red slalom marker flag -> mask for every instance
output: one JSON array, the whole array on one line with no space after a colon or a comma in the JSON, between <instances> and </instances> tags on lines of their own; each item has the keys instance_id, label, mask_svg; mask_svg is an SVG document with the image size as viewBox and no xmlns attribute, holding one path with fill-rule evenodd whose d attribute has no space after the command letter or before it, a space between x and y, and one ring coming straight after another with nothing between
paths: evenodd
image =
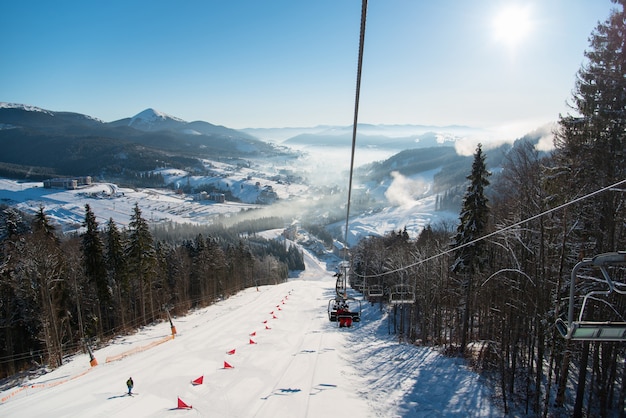
<instances>
[{"instance_id":1,"label":"red slalom marker flag","mask_svg":"<svg viewBox=\"0 0 626 418\"><path fill-rule=\"evenodd\" d=\"M252 336L255 336L256 334L256 332L253 332L248 335Z\"/></svg>"},{"instance_id":2,"label":"red slalom marker flag","mask_svg":"<svg viewBox=\"0 0 626 418\"><path fill-rule=\"evenodd\" d=\"M263 323L266 324L267 322L267 320L264 320Z\"/></svg>"},{"instance_id":3,"label":"red slalom marker flag","mask_svg":"<svg viewBox=\"0 0 626 418\"><path fill-rule=\"evenodd\" d=\"M276 315L273 315L273 319L277 319Z\"/></svg>"},{"instance_id":4,"label":"red slalom marker flag","mask_svg":"<svg viewBox=\"0 0 626 418\"><path fill-rule=\"evenodd\" d=\"M179 398L181 397L178 397L178 404L177 408L180 409L192 409L192 406L190 405L188 405Z\"/></svg>"},{"instance_id":5,"label":"red slalom marker flag","mask_svg":"<svg viewBox=\"0 0 626 418\"><path fill-rule=\"evenodd\" d=\"M236 354L235 353L236 349L233 349L229 351L228 350L227 354L232 355Z\"/></svg>"},{"instance_id":6,"label":"red slalom marker flag","mask_svg":"<svg viewBox=\"0 0 626 418\"><path fill-rule=\"evenodd\" d=\"M249 339L249 344L256 344L256 342L251 339Z\"/></svg>"},{"instance_id":7,"label":"red slalom marker flag","mask_svg":"<svg viewBox=\"0 0 626 418\"><path fill-rule=\"evenodd\" d=\"M272 329L270 327L266 325L265 329L267 330Z\"/></svg>"},{"instance_id":8,"label":"red slalom marker flag","mask_svg":"<svg viewBox=\"0 0 626 418\"><path fill-rule=\"evenodd\" d=\"M196 379L192 381L192 385L199 385L203 384L203 376L201 376Z\"/></svg>"},{"instance_id":9,"label":"red slalom marker flag","mask_svg":"<svg viewBox=\"0 0 626 418\"><path fill-rule=\"evenodd\" d=\"M231 369L235 367L231 365L228 362L224 361L224 365L223 368L226 369Z\"/></svg>"}]
</instances>

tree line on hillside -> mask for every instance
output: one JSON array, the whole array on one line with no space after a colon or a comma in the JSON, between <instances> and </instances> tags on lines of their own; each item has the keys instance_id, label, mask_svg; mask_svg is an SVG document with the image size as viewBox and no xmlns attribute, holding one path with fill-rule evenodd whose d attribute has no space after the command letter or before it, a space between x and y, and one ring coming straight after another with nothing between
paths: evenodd
<instances>
[{"instance_id":1,"label":"tree line on hillside","mask_svg":"<svg viewBox=\"0 0 626 418\"><path fill-rule=\"evenodd\" d=\"M183 238L182 231L170 235L163 229L153 233L136 203L127 229L120 229L111 218L102 229L88 203L85 207L84 233L61 237L41 206L35 216L29 217L13 208L5 207L0 216L0 376L5 377L26 369L44 365L53 369L62 364L65 355L89 349L105 342L108 338L134 330L141 326L211 304L248 287L281 283L287 279L289 270L304 270L303 254L293 245L286 246L286 241L268 240L249 232L242 238L242 225L237 233L224 229L213 229L214 235L197 232L192 238ZM189 237L194 229L181 227ZM264 220L262 224L276 224L277 220Z\"/></svg>"},{"instance_id":2,"label":"tree line on hillside","mask_svg":"<svg viewBox=\"0 0 626 418\"><path fill-rule=\"evenodd\" d=\"M626 250L626 81L626 21L623 0L614 0L622 8L614 11L606 22L599 24L590 37L590 50L585 53L587 60L578 73L571 103L580 116L561 115L555 132L554 151L542 157L530 142L520 141L510 152L500 174L492 179L485 167L486 156L479 144L476 151L456 230L447 225L429 225L414 241L398 231L384 237L362 240L354 250L352 280L386 285L410 284L415 290L415 302L405 308L405 327L393 329L412 341L440 346L445 352L460 353L487 376L501 396L506 412L511 404L524 408L527 414L543 417L562 414L574 416L624 416L626 392L626 345L622 342L573 341L562 338L554 322L567 314L571 270L580 260L599 254ZM601 301L591 298L586 309L587 320L626 321L626 297L613 292ZM626 283L624 267L611 272L622 290ZM592 289L576 282L576 294L585 294ZM579 298L575 307L578 312L583 301Z\"/></svg>"}]
</instances>

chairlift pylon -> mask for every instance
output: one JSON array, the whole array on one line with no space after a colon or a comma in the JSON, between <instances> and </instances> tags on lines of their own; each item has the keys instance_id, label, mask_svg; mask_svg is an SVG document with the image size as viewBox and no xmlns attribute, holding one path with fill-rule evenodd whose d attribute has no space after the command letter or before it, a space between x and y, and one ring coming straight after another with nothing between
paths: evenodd
<instances>
[{"instance_id":1,"label":"chairlift pylon","mask_svg":"<svg viewBox=\"0 0 626 418\"><path fill-rule=\"evenodd\" d=\"M621 317L619 321L601 320L585 320L584 315L589 300L594 300L609 304L606 300L597 297L600 296L607 296L614 292L621 295L626 295L626 283L614 281L609 271L609 267L626 267L626 251L599 254L591 258L584 259L576 264L572 270L570 280L570 287L568 313L567 321L561 318L557 319L555 326L560 334L567 339L581 341L626 341L626 321L621 314L617 313ZM576 282L578 278L597 281L606 285L606 290L591 290L585 294L577 318L575 318L576 302ZM603 278L586 277L577 275L581 268L598 268Z\"/></svg>"}]
</instances>

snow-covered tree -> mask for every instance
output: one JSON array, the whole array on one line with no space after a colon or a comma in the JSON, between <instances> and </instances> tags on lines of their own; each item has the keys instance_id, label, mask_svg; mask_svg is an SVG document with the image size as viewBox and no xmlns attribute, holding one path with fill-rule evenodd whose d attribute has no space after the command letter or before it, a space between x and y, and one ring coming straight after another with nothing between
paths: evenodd
<instances>
[{"instance_id":1,"label":"snow-covered tree","mask_svg":"<svg viewBox=\"0 0 626 418\"><path fill-rule=\"evenodd\" d=\"M555 141L557 161L561 167L567 167L562 173L562 179L579 196L626 179L626 17L624 11L625 0L612 0L621 5L622 11L615 10L605 22L598 25L590 37L590 49L585 52L586 61L578 72L574 90L572 107L577 115L561 116ZM594 253L619 250L618 237L624 233L622 223L615 221L624 218L624 201L626 197L623 193L608 192L586 202L586 207L581 207L579 211L585 217L582 234L587 243L583 250Z\"/></svg>"},{"instance_id":2,"label":"snow-covered tree","mask_svg":"<svg viewBox=\"0 0 626 418\"><path fill-rule=\"evenodd\" d=\"M451 268L453 272L462 275L463 279L464 297L461 343L460 350L464 351L467 340L470 319L473 276L480 271L485 262L484 249L485 242L479 239L486 233L489 211L488 200L485 194L485 189L489 184L488 178L491 173L486 169L485 158L481 144L478 144L474 156L471 173L467 178L470 182L464 196L456 235L454 240L455 258Z\"/></svg>"}]
</instances>

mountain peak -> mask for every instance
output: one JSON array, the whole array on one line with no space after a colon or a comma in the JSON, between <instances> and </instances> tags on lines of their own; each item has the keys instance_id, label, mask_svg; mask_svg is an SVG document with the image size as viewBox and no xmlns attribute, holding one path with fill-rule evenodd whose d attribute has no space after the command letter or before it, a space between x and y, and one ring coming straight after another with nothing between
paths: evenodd
<instances>
[{"instance_id":1,"label":"mountain peak","mask_svg":"<svg viewBox=\"0 0 626 418\"><path fill-rule=\"evenodd\" d=\"M159 127L159 125L163 125L164 123L173 122L185 123L185 121L183 120L159 111L152 108L148 108L132 117L129 123L129 126L146 130L151 130Z\"/></svg>"}]
</instances>

